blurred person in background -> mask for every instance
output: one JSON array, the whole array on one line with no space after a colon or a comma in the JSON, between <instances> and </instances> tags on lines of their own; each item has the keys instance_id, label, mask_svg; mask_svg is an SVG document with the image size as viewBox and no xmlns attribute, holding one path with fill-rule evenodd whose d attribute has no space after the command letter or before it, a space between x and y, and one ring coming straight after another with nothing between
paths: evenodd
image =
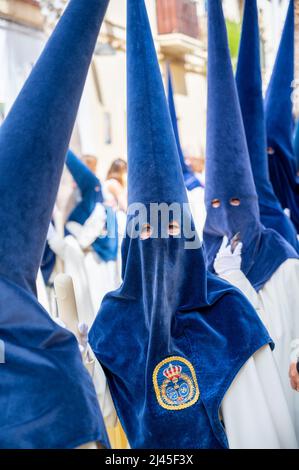
<instances>
[{"instance_id":1,"label":"blurred person in background","mask_svg":"<svg viewBox=\"0 0 299 470\"><path fill-rule=\"evenodd\" d=\"M107 175L106 180L103 185L103 194L107 204L112 206L116 211L118 227L118 254L117 259L119 272L121 273L122 267L121 247L126 229L126 215L128 202L127 199L127 163L124 159L118 158L112 163Z\"/></svg>"},{"instance_id":2,"label":"blurred person in background","mask_svg":"<svg viewBox=\"0 0 299 470\"><path fill-rule=\"evenodd\" d=\"M84 253L85 265L93 307L94 314L98 311L103 297L109 291L118 287L120 280L117 263L118 245L118 239L117 218L114 208L107 204L103 195L101 183L92 171L69 150L66 161L66 165L72 176L77 187L78 196L77 203L67 219L66 226L66 233L72 235L76 239Z\"/></svg>"},{"instance_id":3,"label":"blurred person in background","mask_svg":"<svg viewBox=\"0 0 299 470\"><path fill-rule=\"evenodd\" d=\"M103 186L103 190L105 195L105 198L109 204L118 209L126 213L127 207L127 164L125 160L118 158L112 164L107 174L106 180Z\"/></svg>"},{"instance_id":4,"label":"blurred person in background","mask_svg":"<svg viewBox=\"0 0 299 470\"><path fill-rule=\"evenodd\" d=\"M98 161L96 156L88 154L84 154L82 158L83 163L96 175L97 173L97 165Z\"/></svg>"},{"instance_id":5,"label":"blurred person in background","mask_svg":"<svg viewBox=\"0 0 299 470\"><path fill-rule=\"evenodd\" d=\"M203 230L206 217L206 211L204 201L204 187L196 176L191 168L187 165L184 153L181 145L174 96L172 75L171 74L170 66L168 64L167 71L168 78L167 83L167 89L168 105L173 129L180 161L181 167L189 201L197 232L201 239L202 239Z\"/></svg>"},{"instance_id":6,"label":"blurred person in background","mask_svg":"<svg viewBox=\"0 0 299 470\"><path fill-rule=\"evenodd\" d=\"M201 156L195 157L197 156L186 156L186 163L192 170L203 186L204 188L205 182L205 158Z\"/></svg>"}]
</instances>

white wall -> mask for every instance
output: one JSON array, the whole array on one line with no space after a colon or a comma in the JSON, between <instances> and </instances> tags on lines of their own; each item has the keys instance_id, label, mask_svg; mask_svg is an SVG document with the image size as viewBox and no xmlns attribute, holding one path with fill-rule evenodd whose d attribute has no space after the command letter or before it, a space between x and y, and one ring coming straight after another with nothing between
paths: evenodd
<instances>
[{"instance_id":1,"label":"white wall","mask_svg":"<svg viewBox=\"0 0 299 470\"><path fill-rule=\"evenodd\" d=\"M0 51L1 63L0 86L0 101L5 102L5 113L7 113L40 54L44 46L45 40L44 35L32 29L17 25L0 19Z\"/></svg>"}]
</instances>

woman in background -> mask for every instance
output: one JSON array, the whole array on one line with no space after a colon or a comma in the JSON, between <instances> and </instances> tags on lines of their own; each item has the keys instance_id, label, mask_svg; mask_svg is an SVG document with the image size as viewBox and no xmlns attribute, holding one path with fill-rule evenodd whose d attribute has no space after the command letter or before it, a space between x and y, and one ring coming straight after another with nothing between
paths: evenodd
<instances>
[{"instance_id":1,"label":"woman in background","mask_svg":"<svg viewBox=\"0 0 299 470\"><path fill-rule=\"evenodd\" d=\"M111 166L107 174L107 177L103 189L105 193L105 197L106 201L113 201L112 206L120 208L118 209L126 213L127 207L127 164L125 160L119 158L114 161Z\"/></svg>"},{"instance_id":2,"label":"woman in background","mask_svg":"<svg viewBox=\"0 0 299 470\"><path fill-rule=\"evenodd\" d=\"M106 180L103 186L103 193L105 200L108 205L111 205L116 212L118 228L118 254L117 258L118 264L118 270L121 274L122 265L121 267L121 245L125 234L126 226L126 215L128 202L127 201L127 162L120 158L113 162L107 174Z\"/></svg>"}]
</instances>

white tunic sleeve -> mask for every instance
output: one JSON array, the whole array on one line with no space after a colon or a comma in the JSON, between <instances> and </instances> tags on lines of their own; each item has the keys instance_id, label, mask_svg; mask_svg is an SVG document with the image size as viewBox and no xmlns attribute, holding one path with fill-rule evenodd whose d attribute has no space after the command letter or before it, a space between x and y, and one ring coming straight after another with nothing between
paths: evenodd
<instances>
[{"instance_id":1,"label":"white tunic sleeve","mask_svg":"<svg viewBox=\"0 0 299 470\"><path fill-rule=\"evenodd\" d=\"M230 449L289 449L298 448L295 432L279 377L270 348L265 346L251 357L240 371L226 394L222 403L221 409Z\"/></svg>"},{"instance_id":2,"label":"white tunic sleeve","mask_svg":"<svg viewBox=\"0 0 299 470\"><path fill-rule=\"evenodd\" d=\"M246 297L256 309L259 308L259 301L258 296L255 290L247 278L241 270L233 270L235 271L230 271L221 275L221 278L232 284L234 286L238 288Z\"/></svg>"},{"instance_id":3,"label":"white tunic sleeve","mask_svg":"<svg viewBox=\"0 0 299 470\"><path fill-rule=\"evenodd\" d=\"M48 243L53 252L63 260L64 260L65 256L65 247L66 249L64 238L60 237L57 233L55 235L48 239Z\"/></svg>"},{"instance_id":4,"label":"white tunic sleeve","mask_svg":"<svg viewBox=\"0 0 299 470\"><path fill-rule=\"evenodd\" d=\"M204 188L198 187L191 191L187 191L187 194L192 214L197 232L202 241L203 235L203 231L205 223L206 217L206 210L204 200Z\"/></svg>"},{"instance_id":5,"label":"white tunic sleeve","mask_svg":"<svg viewBox=\"0 0 299 470\"><path fill-rule=\"evenodd\" d=\"M106 220L106 213L105 209L103 205L98 203L90 216L83 225L75 222L68 222L66 226L70 233L72 233L82 248L85 249L92 245L97 238L102 234L105 226Z\"/></svg>"},{"instance_id":6,"label":"white tunic sleeve","mask_svg":"<svg viewBox=\"0 0 299 470\"><path fill-rule=\"evenodd\" d=\"M44 280L40 269L39 269L36 282L38 300L39 302L48 313L50 313L50 306L46 288Z\"/></svg>"},{"instance_id":7,"label":"white tunic sleeve","mask_svg":"<svg viewBox=\"0 0 299 470\"><path fill-rule=\"evenodd\" d=\"M93 376L93 380L97 395L100 406L106 426L113 428L117 425L118 421L117 415L108 385L107 380L100 363L96 360L95 364L95 368Z\"/></svg>"},{"instance_id":8,"label":"white tunic sleeve","mask_svg":"<svg viewBox=\"0 0 299 470\"><path fill-rule=\"evenodd\" d=\"M257 294L243 273L237 271L227 274L225 279L240 289L256 309L259 316L268 330L271 337L276 345L273 354L279 373L282 386L296 432L297 438L299 443L299 393L291 389L288 373L289 369L291 344L294 339L299 338L299 291L298 287L299 283L299 260L295 259L289 259L282 263L279 267Z\"/></svg>"}]
</instances>

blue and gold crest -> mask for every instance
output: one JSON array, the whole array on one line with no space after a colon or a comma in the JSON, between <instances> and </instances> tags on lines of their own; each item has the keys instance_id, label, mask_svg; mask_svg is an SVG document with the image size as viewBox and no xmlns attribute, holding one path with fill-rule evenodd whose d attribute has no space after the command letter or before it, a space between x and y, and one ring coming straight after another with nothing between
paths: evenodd
<instances>
[{"instance_id":1,"label":"blue and gold crest","mask_svg":"<svg viewBox=\"0 0 299 470\"><path fill-rule=\"evenodd\" d=\"M187 360L178 356L174 356L163 360L156 367L153 374L153 382L156 395L159 404L164 408L170 410L179 410L187 408L193 405L198 401L200 394L197 382L195 371L191 363Z\"/></svg>"}]
</instances>

